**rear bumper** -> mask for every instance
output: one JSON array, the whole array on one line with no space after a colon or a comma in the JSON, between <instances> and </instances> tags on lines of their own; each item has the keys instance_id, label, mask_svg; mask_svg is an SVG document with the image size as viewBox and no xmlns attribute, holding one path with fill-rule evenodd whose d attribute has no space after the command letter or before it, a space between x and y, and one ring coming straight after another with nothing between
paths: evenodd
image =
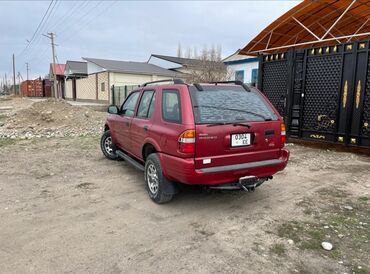
<instances>
[{"instance_id":1,"label":"rear bumper","mask_svg":"<svg viewBox=\"0 0 370 274\"><path fill-rule=\"evenodd\" d=\"M282 148L279 159L274 159L231 165L212 167L199 169L195 169L194 158L186 159L180 158L164 154L160 154L161 163L164 174L169 180L187 184L206 185L217 185L235 182L241 177L248 176L255 176L259 178L272 176L272 175L286 167L289 157L289 151Z\"/></svg>"}]
</instances>

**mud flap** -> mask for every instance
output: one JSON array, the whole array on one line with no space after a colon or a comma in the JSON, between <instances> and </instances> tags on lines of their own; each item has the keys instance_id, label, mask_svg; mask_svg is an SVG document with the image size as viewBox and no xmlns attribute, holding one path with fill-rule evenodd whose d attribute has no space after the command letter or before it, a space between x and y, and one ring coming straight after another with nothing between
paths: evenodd
<instances>
[{"instance_id":1,"label":"mud flap","mask_svg":"<svg viewBox=\"0 0 370 274\"><path fill-rule=\"evenodd\" d=\"M180 191L179 190L177 183L173 182L172 182L165 177L163 175L163 192L166 194L176 194Z\"/></svg>"}]
</instances>

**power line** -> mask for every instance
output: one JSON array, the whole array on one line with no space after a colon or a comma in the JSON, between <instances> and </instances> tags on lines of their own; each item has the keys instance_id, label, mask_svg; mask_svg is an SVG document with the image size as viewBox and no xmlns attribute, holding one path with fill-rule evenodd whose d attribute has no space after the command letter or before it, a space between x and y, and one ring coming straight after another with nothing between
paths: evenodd
<instances>
[{"instance_id":1,"label":"power line","mask_svg":"<svg viewBox=\"0 0 370 274\"><path fill-rule=\"evenodd\" d=\"M54 4L50 10L49 14L47 15L45 20L44 21L43 25L40 29L40 30L39 34L40 34L45 31L45 27L49 19L53 13L57 9L55 9L59 4L61 2L56 2L59 0L52 0L55 1ZM38 35L35 39L35 43L34 41L33 45L37 45L37 43L41 40L39 39L43 37L41 35ZM34 52L31 56L35 54ZM25 57L24 59L26 59Z\"/></svg>"},{"instance_id":2,"label":"power line","mask_svg":"<svg viewBox=\"0 0 370 274\"><path fill-rule=\"evenodd\" d=\"M29 47L33 40L41 25L44 21L45 18L49 11L51 6L54 1L55 0L52 0L49 5L41 20L36 29L31 38L28 42L27 46L23 49L21 53L16 56L18 57Z\"/></svg>"},{"instance_id":3,"label":"power line","mask_svg":"<svg viewBox=\"0 0 370 274\"><path fill-rule=\"evenodd\" d=\"M75 2L76 5L71 7L71 9L67 9L67 11L62 17L61 15L62 20L60 21L57 20L50 28L52 30L57 27L61 25L62 27L66 21L76 12L74 11L81 11L84 7L84 6L88 5L88 2L86 1L82 1L80 2Z\"/></svg>"},{"instance_id":4,"label":"power line","mask_svg":"<svg viewBox=\"0 0 370 274\"><path fill-rule=\"evenodd\" d=\"M96 16L94 17L92 17L91 20L87 20L83 25L83 27L81 27L75 32L68 36L63 40L60 43L69 41L72 37L76 36L76 34L80 33L80 32L91 24L96 18ZM104 13L111 8L118 2L116 1L115 0L113 4L106 7L105 9L101 10L101 12L96 15L98 16L99 16Z\"/></svg>"},{"instance_id":5,"label":"power line","mask_svg":"<svg viewBox=\"0 0 370 274\"><path fill-rule=\"evenodd\" d=\"M76 21L75 22L71 21L69 25L71 26L74 25L79 25L80 21L82 24L83 19L88 15L97 7L101 4L102 4L103 1L99 1L96 5L92 6L91 8L87 10L87 12L82 15L83 16L78 17ZM65 29L61 32L59 34L60 37L65 33L71 29L69 27L65 27Z\"/></svg>"}]
</instances>

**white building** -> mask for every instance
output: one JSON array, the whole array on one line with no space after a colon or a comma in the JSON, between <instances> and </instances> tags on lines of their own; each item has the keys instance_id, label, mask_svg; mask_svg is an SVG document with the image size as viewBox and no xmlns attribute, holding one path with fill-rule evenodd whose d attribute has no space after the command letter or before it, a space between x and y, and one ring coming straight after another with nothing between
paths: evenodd
<instances>
[{"instance_id":1,"label":"white building","mask_svg":"<svg viewBox=\"0 0 370 274\"><path fill-rule=\"evenodd\" d=\"M236 52L222 60L231 72L231 80L239 80L245 83L249 84L256 85L258 78L258 66L259 62L257 57L242 55L239 54L240 49L236 51Z\"/></svg>"}]
</instances>

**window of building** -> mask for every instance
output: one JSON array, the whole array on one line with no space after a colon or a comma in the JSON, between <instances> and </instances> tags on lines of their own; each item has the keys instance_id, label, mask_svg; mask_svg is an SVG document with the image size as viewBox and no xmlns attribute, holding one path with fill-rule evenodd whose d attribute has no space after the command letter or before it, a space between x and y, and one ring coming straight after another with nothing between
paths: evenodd
<instances>
[{"instance_id":1,"label":"window of building","mask_svg":"<svg viewBox=\"0 0 370 274\"><path fill-rule=\"evenodd\" d=\"M162 111L163 119L170 122L181 123L181 114L180 99L179 92L176 90L165 90L163 91L162 104Z\"/></svg>"},{"instance_id":2,"label":"window of building","mask_svg":"<svg viewBox=\"0 0 370 274\"><path fill-rule=\"evenodd\" d=\"M104 92L105 90L105 82L102 82L101 85L101 91Z\"/></svg>"},{"instance_id":3,"label":"window of building","mask_svg":"<svg viewBox=\"0 0 370 274\"><path fill-rule=\"evenodd\" d=\"M240 71L235 71L235 79L236 81L240 81L244 83L244 70L238 70Z\"/></svg>"},{"instance_id":4,"label":"window of building","mask_svg":"<svg viewBox=\"0 0 370 274\"><path fill-rule=\"evenodd\" d=\"M154 91L150 90L146 91L144 91L143 95L142 95L138 109L138 112L137 117L144 118L150 118L153 111L153 109L151 112L149 111L152 105L153 105L152 103L154 96Z\"/></svg>"},{"instance_id":5,"label":"window of building","mask_svg":"<svg viewBox=\"0 0 370 274\"><path fill-rule=\"evenodd\" d=\"M258 69L252 69L251 74L251 83L254 87L256 85L258 78Z\"/></svg>"}]
</instances>

